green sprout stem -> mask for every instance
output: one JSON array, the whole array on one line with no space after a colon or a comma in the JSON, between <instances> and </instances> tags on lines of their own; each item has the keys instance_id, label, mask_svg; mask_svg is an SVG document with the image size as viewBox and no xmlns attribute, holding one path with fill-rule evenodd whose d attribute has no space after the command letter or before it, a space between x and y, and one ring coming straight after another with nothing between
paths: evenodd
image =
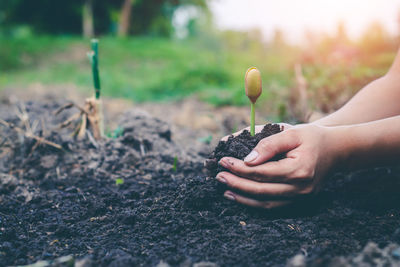
<instances>
[{"instance_id":1,"label":"green sprout stem","mask_svg":"<svg viewBox=\"0 0 400 267\"><path fill-rule=\"evenodd\" d=\"M172 170L175 172L177 171L177 169L178 159L176 155L174 158Z\"/></svg>"},{"instance_id":2,"label":"green sprout stem","mask_svg":"<svg viewBox=\"0 0 400 267\"><path fill-rule=\"evenodd\" d=\"M100 82L98 64L98 40L96 39L92 39L91 42L92 49L93 53L91 57L91 61L93 78L95 93L95 97L96 99L100 99L100 93L101 89Z\"/></svg>"},{"instance_id":3,"label":"green sprout stem","mask_svg":"<svg viewBox=\"0 0 400 267\"><path fill-rule=\"evenodd\" d=\"M255 134L255 103L251 102L251 117L250 132L251 136L254 136Z\"/></svg>"}]
</instances>

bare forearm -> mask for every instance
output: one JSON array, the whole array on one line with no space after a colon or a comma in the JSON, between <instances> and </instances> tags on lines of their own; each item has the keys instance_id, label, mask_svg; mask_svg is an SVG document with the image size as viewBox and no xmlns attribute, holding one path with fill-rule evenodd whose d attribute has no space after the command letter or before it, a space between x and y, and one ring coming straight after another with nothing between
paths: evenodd
<instances>
[{"instance_id":1,"label":"bare forearm","mask_svg":"<svg viewBox=\"0 0 400 267\"><path fill-rule=\"evenodd\" d=\"M334 141L335 150L337 154L338 162L341 166L350 169L361 167L365 167L373 165L383 165L392 164L399 160L400 156L400 116L396 116L389 118L361 124L334 127L330 128L330 139Z\"/></svg>"},{"instance_id":2,"label":"bare forearm","mask_svg":"<svg viewBox=\"0 0 400 267\"><path fill-rule=\"evenodd\" d=\"M324 126L332 126L356 124L378 120L393 116L400 115L400 107L399 103L400 95L400 75L392 71L385 76L372 82L365 87L358 93L345 105L337 111L321 119L312 123Z\"/></svg>"}]
</instances>

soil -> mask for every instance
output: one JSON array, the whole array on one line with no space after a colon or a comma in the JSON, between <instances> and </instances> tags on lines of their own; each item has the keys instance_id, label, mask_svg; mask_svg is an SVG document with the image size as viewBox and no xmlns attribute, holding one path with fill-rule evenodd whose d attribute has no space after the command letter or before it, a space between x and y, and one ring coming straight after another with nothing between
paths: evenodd
<instances>
[{"instance_id":1,"label":"soil","mask_svg":"<svg viewBox=\"0 0 400 267\"><path fill-rule=\"evenodd\" d=\"M308 263L308 265L315 266L344 267L359 266L367 267L382 266L400 266L400 246L392 243L381 249L376 243L372 242L368 242L367 244L361 252L347 256L340 256L333 258L327 258L314 260L314 262ZM288 262L288 266L292 267L299 266L306 266L306 260L304 255L299 254L294 257Z\"/></svg>"},{"instance_id":2,"label":"soil","mask_svg":"<svg viewBox=\"0 0 400 267\"><path fill-rule=\"evenodd\" d=\"M242 131L239 135L235 136L231 135L226 141L220 141L214 150L210 158L207 160L205 165L209 172L210 176L215 177L218 172L225 170L224 168L218 165L218 161L222 158L227 156L237 158L243 160L261 140L267 137L278 133L282 131L281 127L277 124L267 124L261 131L253 136L251 136L250 132L247 130Z\"/></svg>"},{"instance_id":3,"label":"soil","mask_svg":"<svg viewBox=\"0 0 400 267\"><path fill-rule=\"evenodd\" d=\"M62 146L61 150L37 141L0 124L0 266L28 264L41 260L53 260L70 254L82 266L213 266L258 266L262 265L281 266L293 263L293 256L304 255L303 262L319 266L337 256L348 257L359 252L368 242L373 241L381 248L400 241L400 170L398 166L365 170L351 173L338 173L330 177L328 184L320 194L284 210L268 211L252 209L230 202L222 197L223 188L204 169L203 162L209 155L209 147L201 142L182 143L172 134L170 125L143 112L131 110L124 114L118 123L123 129L122 135L97 142L86 139L78 142L71 137L72 128L59 130L58 125L72 114L70 110L57 116L52 115L64 103L51 100L40 102L24 102L26 114L18 118L15 111L16 104L3 101L0 106L0 119L25 129L28 121L32 132Z\"/></svg>"},{"instance_id":4,"label":"soil","mask_svg":"<svg viewBox=\"0 0 400 267\"><path fill-rule=\"evenodd\" d=\"M105 114L106 126L106 130L113 130L117 128L119 120L126 110L134 108L142 110L154 117L162 120L168 123L175 138L179 142L183 141L188 143L194 140L203 140L203 142L211 143L213 147L217 144L221 136L230 134L248 126L250 122L249 111L249 107L227 106L221 106L217 107L206 103L200 100L196 96L192 96L181 100L173 101L151 103L151 102L138 103L122 98L111 98L103 97L103 108L107 111ZM50 84L34 83L22 89L19 87L11 87L0 90L0 99L9 99L12 101L34 101L43 102L44 99L51 99L56 100L68 96L68 100L82 105L84 98L91 97L92 89L88 88L86 92L72 84ZM259 112L256 117L256 123L261 124L269 120L267 115L271 112Z\"/></svg>"}]
</instances>

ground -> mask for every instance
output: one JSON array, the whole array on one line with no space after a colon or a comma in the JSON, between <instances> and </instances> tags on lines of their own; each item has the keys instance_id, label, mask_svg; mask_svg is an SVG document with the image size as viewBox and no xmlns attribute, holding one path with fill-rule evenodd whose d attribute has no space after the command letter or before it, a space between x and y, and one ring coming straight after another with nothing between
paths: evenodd
<instances>
[{"instance_id":1,"label":"ground","mask_svg":"<svg viewBox=\"0 0 400 267\"><path fill-rule=\"evenodd\" d=\"M323 191L318 195L299 200L295 206L276 211L249 209L224 199L222 195L223 189L205 169L203 163L215 146L200 138L205 134L222 134L221 130L199 132L195 126L184 128L181 132L171 119L173 111L166 111L162 120L136 107L127 108L123 114L110 114L111 120L124 130L119 134L98 142L88 139L77 141L71 137L72 128L59 130L58 126L74 111L66 111L56 116L54 112L67 100L43 97L40 101L20 101L4 97L0 109L0 118L10 126L1 125L0 170L0 266L28 264L41 260L52 260L69 255L89 266L154 266L161 263L176 266L215 266L257 266L264 265L281 266L307 263L319 266L346 260L351 263L369 241L381 248L390 245L385 251L369 247L365 249L373 259L387 257L390 263L397 264L396 252L399 247L390 243L400 243L400 167L373 168L351 173L333 173ZM61 149L42 143L17 131L11 124L25 130L31 128L34 134L60 145Z\"/></svg>"}]
</instances>

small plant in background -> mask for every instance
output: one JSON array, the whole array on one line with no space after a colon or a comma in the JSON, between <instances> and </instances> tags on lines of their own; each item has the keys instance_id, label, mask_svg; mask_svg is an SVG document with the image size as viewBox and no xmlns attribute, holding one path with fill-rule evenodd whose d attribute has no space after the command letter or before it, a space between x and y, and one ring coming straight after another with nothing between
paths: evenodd
<instances>
[{"instance_id":1,"label":"small plant in background","mask_svg":"<svg viewBox=\"0 0 400 267\"><path fill-rule=\"evenodd\" d=\"M175 173L177 170L178 159L177 156L175 156L173 162L173 163L172 169Z\"/></svg>"},{"instance_id":2,"label":"small plant in background","mask_svg":"<svg viewBox=\"0 0 400 267\"><path fill-rule=\"evenodd\" d=\"M199 138L198 141L205 144L210 144L213 138L212 135L207 135L209 136Z\"/></svg>"},{"instance_id":3,"label":"small plant in background","mask_svg":"<svg viewBox=\"0 0 400 267\"><path fill-rule=\"evenodd\" d=\"M95 94L93 98L86 99L85 107L88 112L87 117L93 131L93 135L95 139L101 139L104 135L104 126L102 110L102 102L100 98L101 89L98 65L99 60L98 53L98 39L92 39L91 42L92 51L88 52L88 56L90 60L92 68L92 72L94 87ZM81 127L80 131L85 131L85 127ZM78 136L81 134L79 132Z\"/></svg>"},{"instance_id":4,"label":"small plant in background","mask_svg":"<svg viewBox=\"0 0 400 267\"><path fill-rule=\"evenodd\" d=\"M106 136L109 138L113 138L114 139L119 137L123 135L124 130L123 127L119 126L114 130L113 131L109 130L106 132Z\"/></svg>"},{"instance_id":5,"label":"small plant in background","mask_svg":"<svg viewBox=\"0 0 400 267\"><path fill-rule=\"evenodd\" d=\"M246 71L245 78L245 92L247 96L251 102L251 121L250 130L251 136L255 136L255 104L259 96L261 95L262 91L262 83L261 74L257 68L253 67L251 67Z\"/></svg>"},{"instance_id":6,"label":"small plant in background","mask_svg":"<svg viewBox=\"0 0 400 267\"><path fill-rule=\"evenodd\" d=\"M117 178L115 181L115 183L117 186L120 185L124 184L124 179L122 178Z\"/></svg>"},{"instance_id":7,"label":"small plant in background","mask_svg":"<svg viewBox=\"0 0 400 267\"><path fill-rule=\"evenodd\" d=\"M101 91L99 74L98 65L98 40L96 39L92 39L91 42L92 51L88 53L88 56L90 60L92 68L92 72L94 85L95 93L95 99L100 99L100 93Z\"/></svg>"},{"instance_id":8,"label":"small plant in background","mask_svg":"<svg viewBox=\"0 0 400 267\"><path fill-rule=\"evenodd\" d=\"M76 128L74 134L79 139L83 139L87 133L90 139L92 137L86 129L91 128L93 135L94 139L99 140L104 136L104 126L102 108L100 79L99 71L98 64L99 66L98 47L98 39L91 39L91 46L92 50L88 54L91 64L92 73L94 86L94 96L85 100L85 106L81 107L74 103L69 103L60 108L56 113L57 114L61 112L62 110L67 109L74 107L78 108L80 112L73 115L68 119L61 124L61 128L66 127L76 120L80 118L80 123Z\"/></svg>"}]
</instances>

